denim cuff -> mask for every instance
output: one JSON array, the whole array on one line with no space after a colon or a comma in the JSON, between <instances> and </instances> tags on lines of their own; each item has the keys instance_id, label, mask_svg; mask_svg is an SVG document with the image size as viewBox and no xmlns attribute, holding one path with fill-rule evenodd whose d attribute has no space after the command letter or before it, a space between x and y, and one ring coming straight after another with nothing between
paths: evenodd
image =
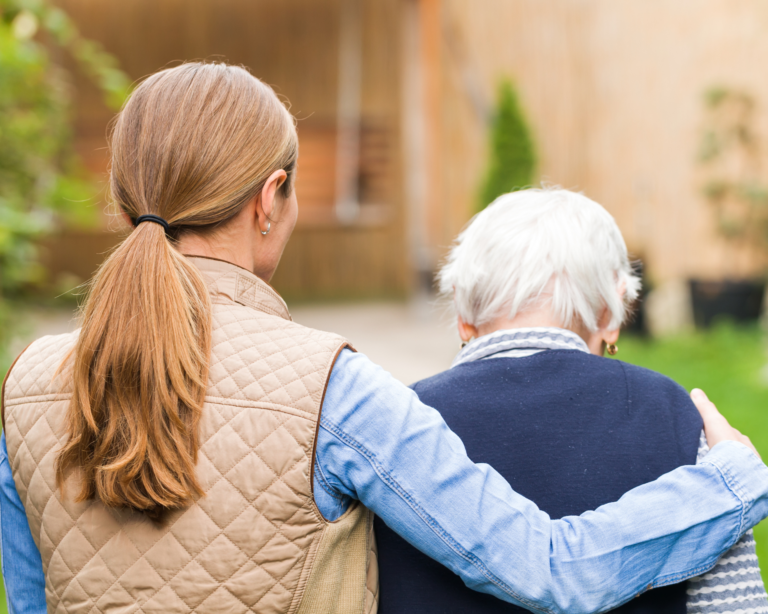
<instances>
[{"instance_id":1,"label":"denim cuff","mask_svg":"<svg viewBox=\"0 0 768 614\"><path fill-rule=\"evenodd\" d=\"M727 486L742 503L741 525L739 533L742 534L768 516L768 468L757 455L746 446L737 442L728 441L717 444L704 458L700 464L712 464L720 471Z\"/></svg>"}]
</instances>

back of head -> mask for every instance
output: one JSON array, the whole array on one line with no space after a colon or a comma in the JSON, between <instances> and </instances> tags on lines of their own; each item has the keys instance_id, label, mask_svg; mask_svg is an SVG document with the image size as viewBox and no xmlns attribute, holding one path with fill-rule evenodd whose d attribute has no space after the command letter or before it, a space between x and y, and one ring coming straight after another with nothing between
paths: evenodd
<instances>
[{"instance_id":1,"label":"back of head","mask_svg":"<svg viewBox=\"0 0 768 614\"><path fill-rule=\"evenodd\" d=\"M288 195L292 187L298 144L293 119L272 90L242 68L220 64L190 63L156 73L139 85L116 120L111 138L111 196L131 221L149 213L167 220L169 231L155 223L140 223L97 271L84 310L83 326L68 369L74 386L68 417L68 439L57 460L57 477L60 487L71 471L79 471L82 485L78 500L95 498L110 507L128 507L157 517L165 510L185 505L202 492L195 476L198 445L197 431L207 384L211 339L211 305L201 274L177 251L174 240L185 233L206 233L234 217L250 199L259 193L270 174L283 168L289 176L281 189Z\"/></svg>"},{"instance_id":2,"label":"back of head","mask_svg":"<svg viewBox=\"0 0 768 614\"><path fill-rule=\"evenodd\" d=\"M632 272L623 238L614 220L603 207L581 194L562 189L529 189L503 195L476 216L460 235L439 275L441 293L453 298L458 315L466 322L480 327L501 317L512 319L528 310L547 307L555 319L565 328L577 321L593 332L598 329L598 316L605 307L611 314L610 327L618 328L626 317L629 305L637 298L640 282Z\"/></svg>"}]
</instances>

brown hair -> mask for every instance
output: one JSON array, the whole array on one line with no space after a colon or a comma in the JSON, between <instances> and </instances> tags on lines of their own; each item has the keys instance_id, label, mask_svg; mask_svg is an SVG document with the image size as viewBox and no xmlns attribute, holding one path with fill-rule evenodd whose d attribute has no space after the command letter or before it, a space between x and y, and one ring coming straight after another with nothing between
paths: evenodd
<instances>
[{"instance_id":1,"label":"brown hair","mask_svg":"<svg viewBox=\"0 0 768 614\"><path fill-rule=\"evenodd\" d=\"M163 217L171 227L169 234L157 223L140 223L96 272L84 310L84 321L70 364L74 391L67 415L68 440L57 458L57 481L60 488L72 470L80 471L82 487L77 500L98 499L106 506L131 508L159 518L164 510L181 507L203 494L195 475L198 447L198 428L207 382L211 344L210 299L201 274L176 250L174 238L185 232L207 232L235 216L263 187L270 174L284 168L289 175L281 190L289 196L299 147L293 119L271 88L241 68L222 64L189 63L154 74L139 85L116 119L111 137L110 192L115 203L133 220L146 213Z\"/></svg>"}]
</instances>

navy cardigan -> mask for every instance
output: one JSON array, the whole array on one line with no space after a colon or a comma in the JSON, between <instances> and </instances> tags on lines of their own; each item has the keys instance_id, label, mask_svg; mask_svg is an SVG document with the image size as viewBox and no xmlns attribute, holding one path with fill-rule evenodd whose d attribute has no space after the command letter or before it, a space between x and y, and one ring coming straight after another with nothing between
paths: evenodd
<instances>
[{"instance_id":1,"label":"navy cardigan","mask_svg":"<svg viewBox=\"0 0 768 614\"><path fill-rule=\"evenodd\" d=\"M549 350L527 357L492 358L463 364L413 385L421 401L439 410L451 429L463 440L469 457L476 463L489 463L520 493L554 518L577 515L617 499L634 487L652 480L681 465L695 463L702 425L701 419L685 390L665 376L636 366L574 350ZM458 614L526 611L466 587L458 576L409 545L377 518L376 525L381 586L379 614ZM615 611L620 612L686 614L686 583L647 592Z\"/></svg>"}]
</instances>

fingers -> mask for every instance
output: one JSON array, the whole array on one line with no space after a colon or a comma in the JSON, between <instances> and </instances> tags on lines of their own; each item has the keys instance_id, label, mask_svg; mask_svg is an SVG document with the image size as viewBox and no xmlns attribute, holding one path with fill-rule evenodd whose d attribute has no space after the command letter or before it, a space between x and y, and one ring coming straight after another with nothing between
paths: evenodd
<instances>
[{"instance_id":1,"label":"fingers","mask_svg":"<svg viewBox=\"0 0 768 614\"><path fill-rule=\"evenodd\" d=\"M710 448L725 439L733 438L735 434L733 429L702 390L698 389L691 390L691 397L701 416L704 424L704 429Z\"/></svg>"},{"instance_id":2,"label":"fingers","mask_svg":"<svg viewBox=\"0 0 768 614\"><path fill-rule=\"evenodd\" d=\"M743 444L750 448L755 454L759 455L756 449L747 436L743 435L736 429L731 426L726 419L717 409L715 405L711 402L703 391L699 389L695 389L691 391L691 398L701 415L708 444L711 448L723 441L735 441Z\"/></svg>"},{"instance_id":3,"label":"fingers","mask_svg":"<svg viewBox=\"0 0 768 614\"><path fill-rule=\"evenodd\" d=\"M722 416L717 409L715 405L711 402L703 391L699 389L693 389L691 392L691 398L701 415L705 423L709 420L715 420L718 416L722 418Z\"/></svg>"}]
</instances>

